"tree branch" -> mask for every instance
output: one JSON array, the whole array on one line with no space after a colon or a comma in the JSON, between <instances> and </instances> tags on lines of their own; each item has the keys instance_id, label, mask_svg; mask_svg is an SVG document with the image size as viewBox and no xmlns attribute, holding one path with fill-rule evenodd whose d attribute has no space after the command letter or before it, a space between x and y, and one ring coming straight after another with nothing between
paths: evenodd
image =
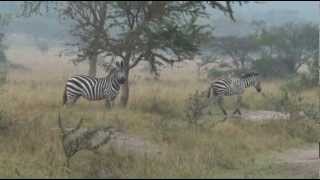
<instances>
[{"instance_id":1,"label":"tree branch","mask_svg":"<svg viewBox=\"0 0 320 180\"><path fill-rule=\"evenodd\" d=\"M137 57L139 58L135 58L137 59L130 65L129 64L129 69L133 68L134 67L143 59L144 55L144 53L142 53Z\"/></svg>"}]
</instances>

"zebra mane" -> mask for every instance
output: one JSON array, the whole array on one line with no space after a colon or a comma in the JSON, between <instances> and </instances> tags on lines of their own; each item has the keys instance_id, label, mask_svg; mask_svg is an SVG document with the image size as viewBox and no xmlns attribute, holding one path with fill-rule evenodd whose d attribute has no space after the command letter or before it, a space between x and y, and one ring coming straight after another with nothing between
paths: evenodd
<instances>
[{"instance_id":1,"label":"zebra mane","mask_svg":"<svg viewBox=\"0 0 320 180\"><path fill-rule=\"evenodd\" d=\"M243 74L242 73L241 78L247 78L255 76L258 76L260 74L256 72L250 72L248 73Z\"/></svg>"},{"instance_id":2,"label":"zebra mane","mask_svg":"<svg viewBox=\"0 0 320 180\"><path fill-rule=\"evenodd\" d=\"M108 78L114 74L114 72L118 69L116 67L112 67L112 69L111 67L108 73L107 78Z\"/></svg>"}]
</instances>

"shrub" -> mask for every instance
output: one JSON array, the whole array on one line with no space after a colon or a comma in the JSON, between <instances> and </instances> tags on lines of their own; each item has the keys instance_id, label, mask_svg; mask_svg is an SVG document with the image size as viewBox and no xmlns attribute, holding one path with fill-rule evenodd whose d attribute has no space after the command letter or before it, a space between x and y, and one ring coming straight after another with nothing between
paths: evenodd
<instances>
[{"instance_id":1,"label":"shrub","mask_svg":"<svg viewBox=\"0 0 320 180\"><path fill-rule=\"evenodd\" d=\"M287 75L289 73L286 66L280 61L270 58L260 58L262 59L258 59L252 63L252 69L254 69L261 74L262 77L266 78L279 77L283 77Z\"/></svg>"},{"instance_id":2,"label":"shrub","mask_svg":"<svg viewBox=\"0 0 320 180\"><path fill-rule=\"evenodd\" d=\"M267 77L271 74L273 73L273 68L271 68L273 64L272 60L268 59L259 59L253 62L253 68L255 68L259 73L260 71L261 76L266 78Z\"/></svg>"},{"instance_id":3,"label":"shrub","mask_svg":"<svg viewBox=\"0 0 320 180\"><path fill-rule=\"evenodd\" d=\"M301 91L308 88L315 86L312 79L313 78L305 74L298 74L300 75L296 75L289 77L289 78L283 86L289 90L297 91Z\"/></svg>"},{"instance_id":4,"label":"shrub","mask_svg":"<svg viewBox=\"0 0 320 180\"><path fill-rule=\"evenodd\" d=\"M186 116L187 121L191 124L197 124L198 120L204 115L204 109L208 107L209 103L208 98L205 97L205 92L201 93L198 92L200 91L197 91L189 97L186 102L185 110Z\"/></svg>"},{"instance_id":5,"label":"shrub","mask_svg":"<svg viewBox=\"0 0 320 180\"><path fill-rule=\"evenodd\" d=\"M285 84L280 87L280 94L278 95L273 95L268 97L267 102L267 108L271 110L286 112L290 113L292 118L301 118L301 116L305 116L309 118L309 119L318 120L320 117L320 103L316 104L317 103L311 103L305 100L304 96L303 96L302 92L305 88L305 87L301 85L301 81L296 78L295 78L288 80ZM320 95L317 97L315 98L320 98Z\"/></svg>"}]
</instances>

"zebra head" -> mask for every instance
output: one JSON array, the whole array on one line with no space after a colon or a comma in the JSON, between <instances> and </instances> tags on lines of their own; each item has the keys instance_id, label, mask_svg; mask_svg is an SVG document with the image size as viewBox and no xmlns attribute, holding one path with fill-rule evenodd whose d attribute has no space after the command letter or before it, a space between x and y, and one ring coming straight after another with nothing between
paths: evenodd
<instances>
[{"instance_id":1,"label":"zebra head","mask_svg":"<svg viewBox=\"0 0 320 180\"><path fill-rule=\"evenodd\" d=\"M247 79L245 80L249 81L250 86L254 86L257 91L257 92L261 92L262 90L261 83L259 75L260 74L255 72L251 72L249 73L244 74L240 77L243 79Z\"/></svg>"},{"instance_id":2,"label":"zebra head","mask_svg":"<svg viewBox=\"0 0 320 180\"><path fill-rule=\"evenodd\" d=\"M257 92L261 92L262 90L260 77L258 73L252 73L254 74L255 84L254 86L257 91Z\"/></svg>"},{"instance_id":3,"label":"zebra head","mask_svg":"<svg viewBox=\"0 0 320 180\"><path fill-rule=\"evenodd\" d=\"M257 92L261 92L262 88L261 87L261 82L259 78L257 78L255 85L255 89L256 87Z\"/></svg>"},{"instance_id":4,"label":"zebra head","mask_svg":"<svg viewBox=\"0 0 320 180\"><path fill-rule=\"evenodd\" d=\"M117 60L116 65L116 77L119 83L121 84L125 83L126 79L126 69L123 61L118 62Z\"/></svg>"}]
</instances>

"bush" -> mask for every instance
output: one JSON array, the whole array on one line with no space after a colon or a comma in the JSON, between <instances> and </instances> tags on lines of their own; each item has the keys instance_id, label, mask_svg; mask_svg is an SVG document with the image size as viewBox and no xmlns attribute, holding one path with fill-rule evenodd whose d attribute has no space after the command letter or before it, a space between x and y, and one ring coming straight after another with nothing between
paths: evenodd
<instances>
[{"instance_id":1,"label":"bush","mask_svg":"<svg viewBox=\"0 0 320 180\"><path fill-rule=\"evenodd\" d=\"M314 86L314 81L313 83L312 77L305 74L300 74L298 75L294 75L288 78L288 79L284 85L283 84L283 88L286 88L288 90L301 92L302 90L310 88Z\"/></svg>"},{"instance_id":2,"label":"bush","mask_svg":"<svg viewBox=\"0 0 320 180\"><path fill-rule=\"evenodd\" d=\"M274 96L269 96L267 102L267 108L271 110L286 112L290 113L292 118L304 118L301 116L306 116L307 118L315 120L319 120L320 116L320 95L314 98L319 98L319 102L318 105L315 103L311 103L305 100L304 95L303 97L302 92L305 88L305 87L301 85L301 82L299 78L292 78L294 79L289 79L285 84L280 87L280 95Z\"/></svg>"},{"instance_id":3,"label":"bush","mask_svg":"<svg viewBox=\"0 0 320 180\"><path fill-rule=\"evenodd\" d=\"M205 92L201 93L200 93L197 91L189 97L186 102L185 110L186 116L187 121L191 124L197 124L198 120L204 115L204 109L208 107L209 105L208 97L207 99L205 96Z\"/></svg>"},{"instance_id":4,"label":"bush","mask_svg":"<svg viewBox=\"0 0 320 180\"><path fill-rule=\"evenodd\" d=\"M304 114L309 118L315 120L320 121L320 105L312 104L306 104L302 105L304 106Z\"/></svg>"},{"instance_id":5,"label":"bush","mask_svg":"<svg viewBox=\"0 0 320 180\"><path fill-rule=\"evenodd\" d=\"M265 78L278 77L283 77L289 74L289 73L286 66L280 61L270 58L260 58L262 59L258 59L252 63L252 69L254 69L261 74L261 76Z\"/></svg>"},{"instance_id":6,"label":"bush","mask_svg":"<svg viewBox=\"0 0 320 180\"><path fill-rule=\"evenodd\" d=\"M273 73L273 68L271 68L273 64L272 60L268 59L259 59L253 62L253 68L255 68L259 73L260 71L261 76L264 77L268 77L269 75Z\"/></svg>"}]
</instances>

